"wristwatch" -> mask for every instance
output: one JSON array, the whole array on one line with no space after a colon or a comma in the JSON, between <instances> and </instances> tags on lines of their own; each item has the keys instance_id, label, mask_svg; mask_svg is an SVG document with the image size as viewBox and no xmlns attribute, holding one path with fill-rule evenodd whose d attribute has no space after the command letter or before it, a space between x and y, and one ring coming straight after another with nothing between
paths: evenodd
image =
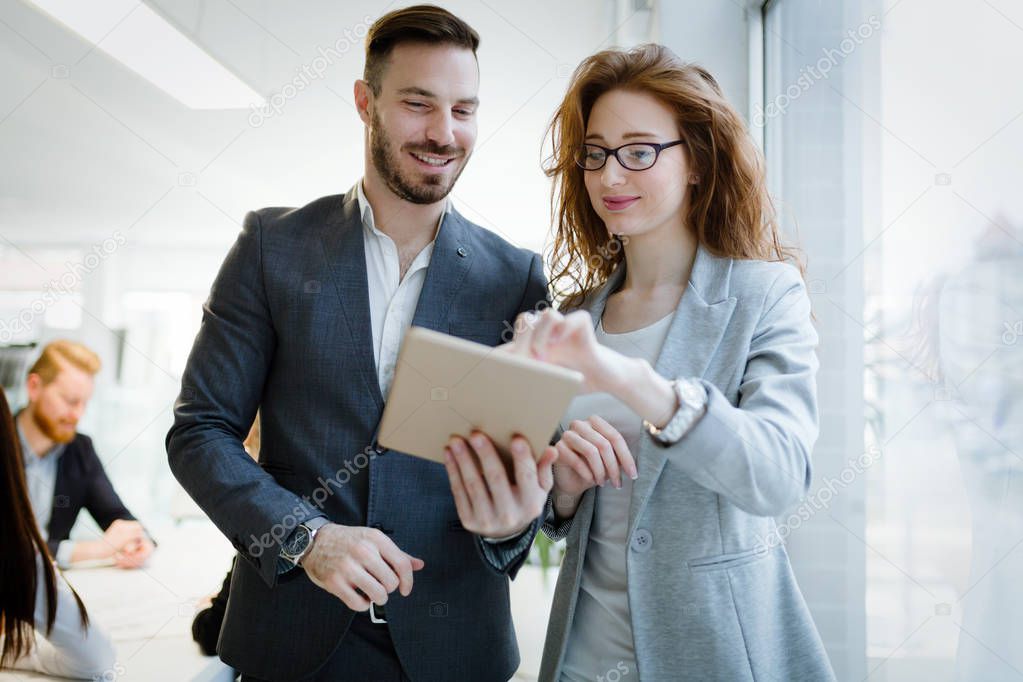
<instances>
[{"instance_id":1,"label":"wristwatch","mask_svg":"<svg viewBox=\"0 0 1023 682\"><path fill-rule=\"evenodd\" d=\"M643 424L655 442L663 446L673 445L679 441L705 412L708 399L705 387L699 382L693 379L681 378L671 382L679 403L679 408L663 428L659 428L645 419Z\"/></svg>"},{"instance_id":2,"label":"wristwatch","mask_svg":"<svg viewBox=\"0 0 1023 682\"><path fill-rule=\"evenodd\" d=\"M300 523L282 544L278 560L278 573L283 573L297 566L301 559L310 548L319 529L330 522L325 516L319 516Z\"/></svg>"}]
</instances>

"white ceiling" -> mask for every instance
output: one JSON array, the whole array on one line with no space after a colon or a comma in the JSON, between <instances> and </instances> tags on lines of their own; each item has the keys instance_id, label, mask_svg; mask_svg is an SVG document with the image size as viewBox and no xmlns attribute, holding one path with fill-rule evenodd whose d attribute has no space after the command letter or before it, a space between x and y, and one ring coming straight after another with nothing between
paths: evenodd
<instances>
[{"instance_id":1,"label":"white ceiling","mask_svg":"<svg viewBox=\"0 0 1023 682\"><path fill-rule=\"evenodd\" d=\"M254 128L250 110L192 111L25 1L1 0L0 11L0 153L6 161L0 169L0 247L95 243L120 230L134 244L221 247L233 240L245 211L264 205L300 205L322 195L343 192L362 174L362 127L349 102L352 82L362 74L362 41L328 67L323 76L288 101L281 112ZM496 0L465 0L440 3L466 19L482 35L480 135L476 153L455 192L456 201L470 218L525 246L539 247L548 224L547 182L540 172L540 145L545 125L567 83L567 76L582 57L615 41L648 33L649 11L630 12L616 34L619 16L613 2L578 0L556 3L533 0L499 4ZM251 0L153 0L147 3L261 94L270 98L318 56L348 35L363 35L367 23L396 6L396 2L310 0L300 4ZM129 20L111 30L127 30Z\"/></svg>"}]
</instances>

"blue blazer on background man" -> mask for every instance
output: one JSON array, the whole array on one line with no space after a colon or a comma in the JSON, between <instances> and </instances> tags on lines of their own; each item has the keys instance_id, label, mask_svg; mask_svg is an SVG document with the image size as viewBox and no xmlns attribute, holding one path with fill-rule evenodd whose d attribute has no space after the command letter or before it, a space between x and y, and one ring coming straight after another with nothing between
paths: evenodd
<instances>
[{"instance_id":1,"label":"blue blazer on background man","mask_svg":"<svg viewBox=\"0 0 1023 682\"><path fill-rule=\"evenodd\" d=\"M369 459L383 407L373 352L361 218L354 188L345 195L324 197L301 208L268 208L247 214L243 230L214 282L185 372L167 444L170 465L178 480L239 551L218 652L230 666L261 679L292 680L313 674L336 650L355 614L339 599L313 584L300 568L276 575L282 529L323 513L338 524L380 528L404 551L425 561L407 598L394 591L386 605L387 627L406 673L414 680L508 680L520 663L509 605L509 582L528 553L528 541L490 545L461 527L444 466L390 451ZM412 324L490 345L500 344L506 322L548 298L540 256L510 244L452 211L443 219ZM260 407L261 447L258 465L245 453L241 443Z\"/></svg>"},{"instance_id":2,"label":"blue blazer on background man","mask_svg":"<svg viewBox=\"0 0 1023 682\"><path fill-rule=\"evenodd\" d=\"M65 448L58 461L51 515L47 530L47 541L51 554L55 557L61 541L68 539L80 513L85 508L104 532L116 520L137 520L121 500L111 483L89 437L79 433Z\"/></svg>"}]
</instances>

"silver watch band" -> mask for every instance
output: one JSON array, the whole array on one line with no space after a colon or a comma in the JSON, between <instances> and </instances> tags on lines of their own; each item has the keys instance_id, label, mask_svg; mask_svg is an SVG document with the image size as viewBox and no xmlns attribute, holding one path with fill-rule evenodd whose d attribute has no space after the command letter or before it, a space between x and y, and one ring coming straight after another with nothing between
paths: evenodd
<instances>
[{"instance_id":1,"label":"silver watch band","mask_svg":"<svg viewBox=\"0 0 1023 682\"><path fill-rule=\"evenodd\" d=\"M706 411L708 398L705 387L698 381L691 379L681 378L675 380L672 384L678 399L679 407L675 413L663 428L659 428L644 419L644 426L655 442L663 446L673 445L680 440Z\"/></svg>"},{"instance_id":2,"label":"silver watch band","mask_svg":"<svg viewBox=\"0 0 1023 682\"><path fill-rule=\"evenodd\" d=\"M316 535L319 529L330 522L328 518L324 516L317 516L302 522L299 526L303 527L309 535L309 540L302 552L297 555L291 555L286 552L282 545L280 560L287 563L292 567L298 566L301 559L309 550L312 546Z\"/></svg>"}]
</instances>

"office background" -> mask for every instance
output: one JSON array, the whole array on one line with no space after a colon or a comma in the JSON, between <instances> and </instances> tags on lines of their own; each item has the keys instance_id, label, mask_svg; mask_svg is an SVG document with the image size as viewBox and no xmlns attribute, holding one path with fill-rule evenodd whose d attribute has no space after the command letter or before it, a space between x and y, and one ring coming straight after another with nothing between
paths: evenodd
<instances>
[{"instance_id":1,"label":"office background","mask_svg":"<svg viewBox=\"0 0 1023 682\"><path fill-rule=\"evenodd\" d=\"M1023 679L1023 595L1018 579L1023 557L1019 391L1023 369L1023 191L1023 93L1018 72L1023 59L1023 6L1010 0L703 0L440 1L482 34L480 131L475 153L452 196L464 215L525 248L544 250L550 229L549 184L541 172L543 132L577 62L598 49L656 40L711 69L762 145L786 234L802 246L821 343L820 401L822 432L814 454L816 481L805 503L780 520L797 575L840 680ZM180 377L210 284L248 209L273 205L295 206L348 189L361 176L363 130L352 103L352 82L361 75L363 38L371 21L403 3L242 0L108 0L86 3L57 0L0 0L0 342L5 382L30 352L23 345L69 336L92 346L106 362L81 430L90 435L128 507L157 528L194 512L167 468L164 442Z\"/></svg>"}]
</instances>

